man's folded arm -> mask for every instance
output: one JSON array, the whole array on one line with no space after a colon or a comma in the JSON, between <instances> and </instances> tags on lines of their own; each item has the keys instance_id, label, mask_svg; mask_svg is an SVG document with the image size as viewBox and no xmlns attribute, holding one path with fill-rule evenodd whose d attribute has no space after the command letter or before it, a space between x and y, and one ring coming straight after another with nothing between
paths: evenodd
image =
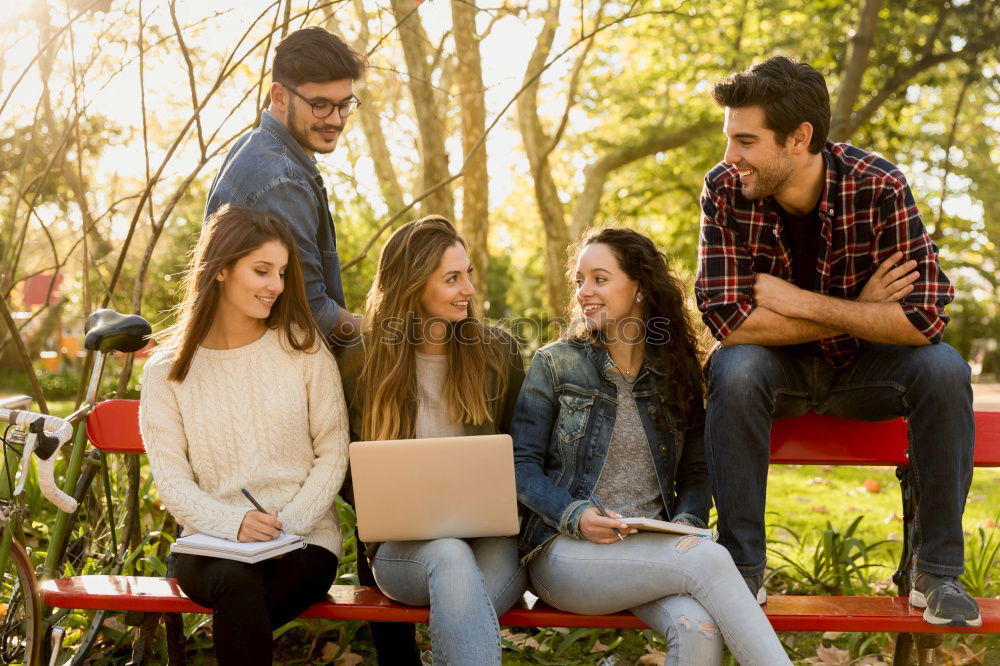
<instances>
[{"instance_id":1,"label":"man's folded arm","mask_svg":"<svg viewBox=\"0 0 1000 666\"><path fill-rule=\"evenodd\" d=\"M753 344L765 346L779 346L797 344L815 341L839 335L837 330L808 320L784 316L765 307L756 305L748 317L725 337L720 340L723 345Z\"/></svg>"}]
</instances>

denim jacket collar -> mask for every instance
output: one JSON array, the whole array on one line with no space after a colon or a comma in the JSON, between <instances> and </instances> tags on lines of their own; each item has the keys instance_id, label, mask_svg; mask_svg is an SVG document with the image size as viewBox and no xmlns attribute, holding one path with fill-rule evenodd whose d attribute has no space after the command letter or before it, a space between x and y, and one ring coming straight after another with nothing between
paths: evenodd
<instances>
[{"instance_id":1,"label":"denim jacket collar","mask_svg":"<svg viewBox=\"0 0 1000 666\"><path fill-rule=\"evenodd\" d=\"M591 341L584 339L580 339L580 342L585 345L587 355L596 366L603 377L610 379L615 371L616 366L605 346L599 344L595 344ZM635 379L636 382L640 381L648 372L661 376L665 375L665 369L659 368L655 365L649 357L645 356L643 359L640 371Z\"/></svg>"},{"instance_id":2,"label":"denim jacket collar","mask_svg":"<svg viewBox=\"0 0 1000 666\"><path fill-rule=\"evenodd\" d=\"M278 142L287 148L288 154L304 167L310 175L321 183L321 177L315 158L309 156L281 122L266 109L261 115L260 129L271 136Z\"/></svg>"}]
</instances>

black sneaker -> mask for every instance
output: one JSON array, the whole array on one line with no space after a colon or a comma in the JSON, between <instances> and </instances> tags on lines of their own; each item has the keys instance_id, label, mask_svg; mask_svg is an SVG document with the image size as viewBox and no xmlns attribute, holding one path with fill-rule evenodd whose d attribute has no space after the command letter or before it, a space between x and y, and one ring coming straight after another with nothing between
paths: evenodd
<instances>
[{"instance_id":1,"label":"black sneaker","mask_svg":"<svg viewBox=\"0 0 1000 666\"><path fill-rule=\"evenodd\" d=\"M755 598L758 604L762 605L766 603L767 597L766 591L763 584L763 574L757 574L759 575L747 576L742 576L751 593Z\"/></svg>"},{"instance_id":2,"label":"black sneaker","mask_svg":"<svg viewBox=\"0 0 1000 666\"><path fill-rule=\"evenodd\" d=\"M922 571L917 571L914 577L909 599L910 604L917 608L925 608L924 619L931 624L961 627L980 627L982 622L977 602L967 593L957 577L937 575Z\"/></svg>"}]
</instances>

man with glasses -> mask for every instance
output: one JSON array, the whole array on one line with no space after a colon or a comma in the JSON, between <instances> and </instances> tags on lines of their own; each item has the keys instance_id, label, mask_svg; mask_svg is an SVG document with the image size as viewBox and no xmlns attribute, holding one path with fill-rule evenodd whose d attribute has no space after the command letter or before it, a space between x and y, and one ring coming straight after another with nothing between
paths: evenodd
<instances>
[{"instance_id":1,"label":"man with glasses","mask_svg":"<svg viewBox=\"0 0 1000 666\"><path fill-rule=\"evenodd\" d=\"M335 35L315 25L291 33L277 45L273 66L269 108L263 112L260 125L235 143L211 187L205 213L206 218L225 203L235 203L264 211L288 222L296 236L309 301L317 323L332 342L345 342L358 335L361 319L346 308L335 230L324 183L314 155L332 153L349 117L362 102L353 94L353 83L363 75L366 65L364 57Z\"/></svg>"}]
</instances>

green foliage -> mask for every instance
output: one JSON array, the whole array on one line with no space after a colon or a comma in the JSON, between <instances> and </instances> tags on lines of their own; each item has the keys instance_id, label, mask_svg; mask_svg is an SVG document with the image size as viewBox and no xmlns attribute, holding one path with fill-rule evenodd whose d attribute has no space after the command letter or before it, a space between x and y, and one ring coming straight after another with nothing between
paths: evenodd
<instances>
[{"instance_id":1,"label":"green foliage","mask_svg":"<svg viewBox=\"0 0 1000 666\"><path fill-rule=\"evenodd\" d=\"M962 578L963 583L969 593L975 597L982 597L993 596L996 591L1000 590L1000 580L995 575L1000 566L1000 540L996 528L990 530L988 536L985 528L979 527L975 536L967 542L968 554L966 558L965 574Z\"/></svg>"},{"instance_id":2,"label":"green foliage","mask_svg":"<svg viewBox=\"0 0 1000 666\"><path fill-rule=\"evenodd\" d=\"M854 595L869 588L866 570L874 566L871 559L888 541L879 541L870 545L854 535L863 516L858 516L845 528L834 528L831 522L827 521L826 529L802 536L786 526L776 526L788 535L785 539L773 539L769 542L768 551L784 564L773 570L769 578L781 577L787 580L794 591L802 583L808 588L817 588L825 594L840 595Z\"/></svg>"}]
</instances>

